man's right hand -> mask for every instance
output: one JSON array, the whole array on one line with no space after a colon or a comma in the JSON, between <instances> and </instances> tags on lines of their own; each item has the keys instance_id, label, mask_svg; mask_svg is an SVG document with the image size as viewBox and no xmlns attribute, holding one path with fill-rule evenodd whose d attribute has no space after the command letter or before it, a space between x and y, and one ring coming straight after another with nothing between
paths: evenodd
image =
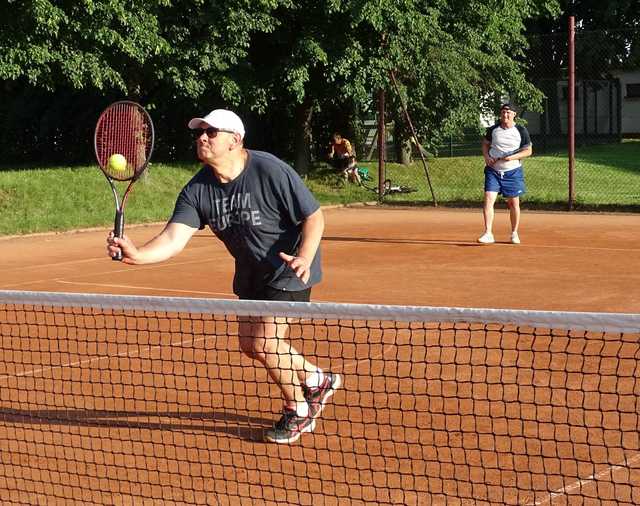
<instances>
[{"instance_id":1,"label":"man's right hand","mask_svg":"<svg viewBox=\"0 0 640 506\"><path fill-rule=\"evenodd\" d=\"M115 237L112 230L107 237L107 249L108 255L112 258L116 256L119 251L122 251L122 262L125 263L133 264L132 256L134 255L137 250L133 243L128 238L125 234L122 238Z\"/></svg>"},{"instance_id":2,"label":"man's right hand","mask_svg":"<svg viewBox=\"0 0 640 506\"><path fill-rule=\"evenodd\" d=\"M182 251L192 236L199 229L183 224L169 222L161 232L148 242L138 247L125 235L121 238L116 238L111 231L107 238L107 249L109 256L113 257L121 249L123 257L122 262L129 264L134 264L138 265L161 262L168 259Z\"/></svg>"}]
</instances>

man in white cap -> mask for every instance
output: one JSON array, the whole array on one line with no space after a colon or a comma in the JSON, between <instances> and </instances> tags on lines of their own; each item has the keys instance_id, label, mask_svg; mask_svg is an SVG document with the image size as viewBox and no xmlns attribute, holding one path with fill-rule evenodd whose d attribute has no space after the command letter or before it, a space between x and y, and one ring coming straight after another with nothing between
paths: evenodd
<instances>
[{"instance_id":1,"label":"man in white cap","mask_svg":"<svg viewBox=\"0 0 640 506\"><path fill-rule=\"evenodd\" d=\"M172 216L162 232L141 247L136 247L126 236L120 239L108 236L108 252L112 256L121 250L125 264L144 264L163 261L179 253L197 231L207 226L221 239L235 260L234 292L240 299L294 301L309 301L312 286L321 280L319 245L324 228L324 218L318 203L296 172L284 162L271 154L243 148L245 130L242 120L231 110L217 109L202 118L194 118L187 124L196 134L197 157L204 165L179 194ZM322 371L308 361L284 339L289 325L282 318L246 318L239 320L239 347L248 356L264 365L269 375L281 388L285 402L282 418L264 435L268 441L289 443L315 428L315 419L341 382L340 375Z\"/></svg>"},{"instance_id":2,"label":"man in white cap","mask_svg":"<svg viewBox=\"0 0 640 506\"><path fill-rule=\"evenodd\" d=\"M520 238L518 232L520 220L520 198L526 192L523 169L521 160L532 155L532 145L529 133L525 127L515 123L516 112L510 103L504 103L500 109L500 121L487 129L482 145L482 149L485 165L484 173L485 177L483 213L485 232L478 238L478 242L484 244L491 244L495 242L492 229L494 220L494 207L498 194L506 198L510 216L511 228L511 243L520 245Z\"/></svg>"}]
</instances>

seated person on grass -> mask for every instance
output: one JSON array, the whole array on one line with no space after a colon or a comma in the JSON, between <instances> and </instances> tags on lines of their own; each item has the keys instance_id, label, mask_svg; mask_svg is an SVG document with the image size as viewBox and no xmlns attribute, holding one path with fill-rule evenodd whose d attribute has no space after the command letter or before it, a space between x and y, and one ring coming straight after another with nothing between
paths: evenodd
<instances>
[{"instance_id":1,"label":"seated person on grass","mask_svg":"<svg viewBox=\"0 0 640 506\"><path fill-rule=\"evenodd\" d=\"M332 137L332 141L330 145L329 155L329 163L335 168L341 171L345 179L347 179L353 182L359 182L359 177L357 172L355 152L350 142L339 133L334 133Z\"/></svg>"}]
</instances>

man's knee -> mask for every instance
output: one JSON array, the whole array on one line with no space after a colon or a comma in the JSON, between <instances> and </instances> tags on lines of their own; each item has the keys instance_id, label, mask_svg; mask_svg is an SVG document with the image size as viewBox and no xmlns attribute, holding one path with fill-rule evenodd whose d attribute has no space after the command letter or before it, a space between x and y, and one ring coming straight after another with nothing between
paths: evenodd
<instances>
[{"instance_id":1,"label":"man's knee","mask_svg":"<svg viewBox=\"0 0 640 506\"><path fill-rule=\"evenodd\" d=\"M488 207L492 207L497 199L497 192L489 191L485 191L484 199L484 203L485 207L490 206Z\"/></svg>"},{"instance_id":2,"label":"man's knee","mask_svg":"<svg viewBox=\"0 0 640 506\"><path fill-rule=\"evenodd\" d=\"M264 358L269 351L269 340L263 337L243 336L239 336L239 345L242 352L250 358L264 361Z\"/></svg>"}]
</instances>

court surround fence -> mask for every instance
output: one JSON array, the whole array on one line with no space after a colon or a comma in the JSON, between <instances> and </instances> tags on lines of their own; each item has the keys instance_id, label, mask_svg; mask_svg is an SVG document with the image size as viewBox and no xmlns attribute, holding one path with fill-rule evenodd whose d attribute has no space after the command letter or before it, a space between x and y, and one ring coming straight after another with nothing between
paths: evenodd
<instances>
[{"instance_id":1,"label":"court surround fence","mask_svg":"<svg viewBox=\"0 0 640 506\"><path fill-rule=\"evenodd\" d=\"M640 166L632 160L638 155L624 153L631 151L629 143L640 138L640 30L611 30L601 31L577 32L575 38L576 77L575 96L575 209L640 211ZM534 157L524 160L525 178L531 180L523 200L523 207L534 207L567 209L569 196L568 117L567 32L531 37L523 62L527 69L528 79L544 93L541 111L519 109L519 122L527 127L531 135L534 149ZM432 153L429 162L437 202L444 205L478 205L482 200L483 163L481 151L482 135L478 132L493 122L493 118L485 118L478 114L478 124L469 125L464 135L449 137L444 143L429 149ZM389 195L388 202L431 202L431 193L427 182L420 170L408 171L401 166L390 168L386 177L417 189L413 196ZM377 154L370 144L376 139L370 133L364 137L360 152L372 155L370 162L377 163ZM397 163L390 126L387 139L386 160ZM505 96L496 97L496 109L501 101L510 100L508 89ZM414 160L420 161L415 151Z\"/></svg>"}]
</instances>

